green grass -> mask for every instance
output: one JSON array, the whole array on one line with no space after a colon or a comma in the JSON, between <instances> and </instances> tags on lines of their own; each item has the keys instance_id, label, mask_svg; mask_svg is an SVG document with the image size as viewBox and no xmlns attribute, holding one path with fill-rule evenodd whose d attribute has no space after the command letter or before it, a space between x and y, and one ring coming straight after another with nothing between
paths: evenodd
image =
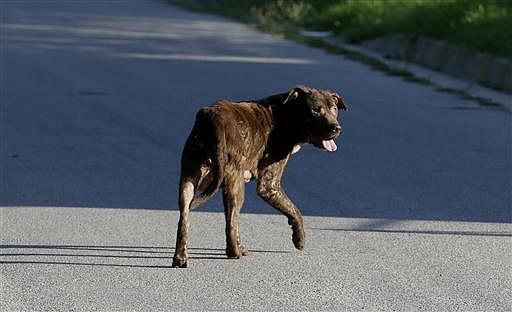
<instances>
[{"instance_id":1,"label":"green grass","mask_svg":"<svg viewBox=\"0 0 512 312\"><path fill-rule=\"evenodd\" d=\"M323 4L330 5L334 2L340 4L362 2L366 5L370 3L377 3L378 7L385 3L412 2L420 4L428 2L433 5L443 3L440 1L451 2L482 2L486 0L373 0L339 0L335 1L319 0L315 1L279 0L275 1L259 0L169 0L169 2L180 4L194 10L212 12L232 17L243 22L248 23L275 34L280 34L288 38L307 45L324 49L331 53L342 54L346 57L366 64L372 68L393 76L398 76L405 80L426 85L434 85L438 91L455 94L465 99L478 102L480 106L510 112L504 105L478 96L474 96L463 90L437 86L428 79L418 77L406 70L396 69L377 59L355 51L345 48L341 45L318 38L300 35L299 29L303 27L320 30L329 30L340 33L333 28L322 28L315 23L310 21L315 19ZM488 0L500 6L505 6L510 15L511 0ZM503 29L498 32L511 32L511 29ZM511 42L507 38L505 46ZM507 53L500 55L507 57ZM359 37L364 39L371 37ZM492 53L486 50L485 52Z\"/></svg>"},{"instance_id":2,"label":"green grass","mask_svg":"<svg viewBox=\"0 0 512 312\"><path fill-rule=\"evenodd\" d=\"M479 103L479 105L484 107L498 109L496 110L501 110L506 112L510 111L504 106L500 103L495 102L491 100L481 97L472 95L467 92L463 90L445 87L437 87L436 90L440 92L450 93L455 94L463 98L463 99L475 101Z\"/></svg>"},{"instance_id":3,"label":"green grass","mask_svg":"<svg viewBox=\"0 0 512 312\"><path fill-rule=\"evenodd\" d=\"M176 0L176 2L192 7L224 14L265 28L280 29L284 32L299 28L331 31L340 35L350 42L356 42L377 37L396 34L405 34L413 40L419 36L441 39L474 51L484 52L512 59L512 0L329 0L216 0L202 1Z\"/></svg>"}]
</instances>

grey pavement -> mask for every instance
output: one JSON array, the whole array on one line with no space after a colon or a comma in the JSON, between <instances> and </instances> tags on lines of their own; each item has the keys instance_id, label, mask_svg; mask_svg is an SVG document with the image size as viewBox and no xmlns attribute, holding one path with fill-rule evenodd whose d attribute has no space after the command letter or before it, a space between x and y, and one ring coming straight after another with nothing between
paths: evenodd
<instances>
[{"instance_id":1,"label":"grey pavement","mask_svg":"<svg viewBox=\"0 0 512 312\"><path fill-rule=\"evenodd\" d=\"M511 215L512 133L510 113L482 107L460 97L371 70L366 65L273 36L220 17L189 12L161 1L4 1L0 3L1 18L0 213L0 311L79 311L292 310L375 311L509 311L512 303L512 236ZM305 215L306 245L304 252L294 250L287 220L257 198L254 183L248 184L241 219L241 236L251 253L240 260L227 260L224 255L224 220L219 195L191 215L190 269L170 269L178 215L176 201L180 151L198 108L221 98L237 100L256 98L286 90L299 83L341 92L351 109L340 117L345 130L336 153L326 153L309 146L296 153L288 166L283 186Z\"/></svg>"}]
</instances>

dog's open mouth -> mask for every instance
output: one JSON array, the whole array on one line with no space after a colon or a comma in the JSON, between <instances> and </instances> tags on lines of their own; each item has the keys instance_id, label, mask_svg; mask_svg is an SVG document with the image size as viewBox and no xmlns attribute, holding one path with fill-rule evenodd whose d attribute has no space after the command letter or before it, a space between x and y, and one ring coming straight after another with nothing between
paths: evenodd
<instances>
[{"instance_id":1,"label":"dog's open mouth","mask_svg":"<svg viewBox=\"0 0 512 312\"><path fill-rule=\"evenodd\" d=\"M313 145L318 148L323 150L331 152L335 152L337 149L338 148L334 140L336 137L333 138L324 140L322 139L316 139L313 141Z\"/></svg>"},{"instance_id":2,"label":"dog's open mouth","mask_svg":"<svg viewBox=\"0 0 512 312\"><path fill-rule=\"evenodd\" d=\"M329 140L322 140L322 147L326 150L330 152L333 152L337 150L337 146L333 139Z\"/></svg>"}]
</instances>

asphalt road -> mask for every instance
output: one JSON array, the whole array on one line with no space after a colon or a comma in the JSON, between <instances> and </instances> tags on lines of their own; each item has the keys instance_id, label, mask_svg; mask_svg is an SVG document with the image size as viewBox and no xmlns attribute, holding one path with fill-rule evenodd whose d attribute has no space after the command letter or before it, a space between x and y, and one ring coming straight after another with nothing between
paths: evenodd
<instances>
[{"instance_id":1,"label":"asphalt road","mask_svg":"<svg viewBox=\"0 0 512 312\"><path fill-rule=\"evenodd\" d=\"M76 311L234 310L439 311L509 311L512 303L511 194L511 113L479 107L476 103L377 72L360 63L262 33L224 18L188 12L160 1L4 1L0 3L1 18L0 245L1 310ZM336 153L326 153L307 146L292 158L283 183L288 193L305 214L306 248L301 252L294 250L286 219L256 197L254 184L249 184L241 221L241 235L251 254L238 261L225 259L223 219L219 195L191 216L190 269L170 269L177 223L176 198L180 151L198 108L222 97L237 100L257 98L287 90L298 83L343 93L351 109L340 117L345 130Z\"/></svg>"}]
</instances>

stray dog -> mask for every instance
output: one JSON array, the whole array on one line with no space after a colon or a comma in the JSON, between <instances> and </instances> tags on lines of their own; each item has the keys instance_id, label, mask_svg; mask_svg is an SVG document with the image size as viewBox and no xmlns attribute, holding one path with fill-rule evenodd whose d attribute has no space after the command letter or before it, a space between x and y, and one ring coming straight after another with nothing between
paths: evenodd
<instances>
[{"instance_id":1,"label":"stray dog","mask_svg":"<svg viewBox=\"0 0 512 312\"><path fill-rule=\"evenodd\" d=\"M334 152L338 148L333 140L341 134L341 128L337 120L338 109L347 110L347 105L341 96L334 92L301 86L297 86L288 92L274 95L258 100L233 103L226 100L221 100L199 110L192 130L185 144L181 161L181 175L179 189L179 202L180 212L175 253L173 259L172 267L188 267L187 243L189 235L189 212L200 205L223 187L223 200L226 222L226 254L228 258L239 258L247 254L247 250L239 239L238 219L244 196L245 183L255 179L257 183L257 193L260 197L287 217L293 231L292 240L296 249L303 250L305 237L302 214L286 195L280 183L285 168L291 154L297 151L301 145L309 143L323 150Z\"/></svg>"}]
</instances>

